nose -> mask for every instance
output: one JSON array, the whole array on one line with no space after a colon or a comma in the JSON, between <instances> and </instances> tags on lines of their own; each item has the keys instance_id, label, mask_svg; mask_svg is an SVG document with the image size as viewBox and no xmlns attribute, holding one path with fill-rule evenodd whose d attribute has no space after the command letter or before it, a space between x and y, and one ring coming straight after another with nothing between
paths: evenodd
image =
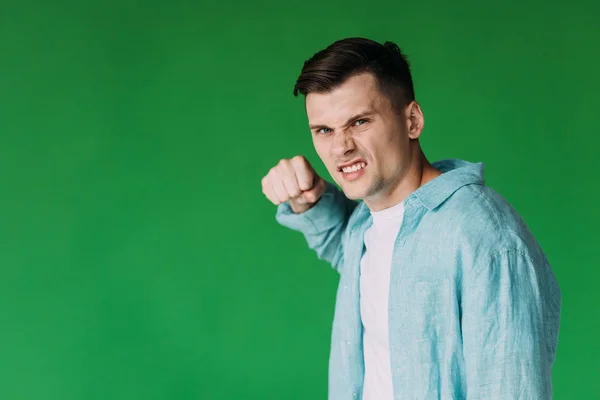
<instances>
[{"instance_id":1,"label":"nose","mask_svg":"<svg viewBox=\"0 0 600 400\"><path fill-rule=\"evenodd\" d=\"M353 140L351 136L343 132L335 134L332 142L332 146L331 150L333 155L340 158L350 153L355 149L355 145Z\"/></svg>"}]
</instances>

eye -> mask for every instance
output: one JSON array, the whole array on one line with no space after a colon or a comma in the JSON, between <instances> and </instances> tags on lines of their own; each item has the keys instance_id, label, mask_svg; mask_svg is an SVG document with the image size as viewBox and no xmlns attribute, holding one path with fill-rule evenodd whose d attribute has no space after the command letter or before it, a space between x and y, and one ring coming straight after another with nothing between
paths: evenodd
<instances>
[{"instance_id":1,"label":"eye","mask_svg":"<svg viewBox=\"0 0 600 400\"><path fill-rule=\"evenodd\" d=\"M331 129L329 128L321 128L317 130L317 134L327 134L331 132Z\"/></svg>"},{"instance_id":2,"label":"eye","mask_svg":"<svg viewBox=\"0 0 600 400\"><path fill-rule=\"evenodd\" d=\"M359 119L354 122L354 126L359 126L364 124L368 122L366 119Z\"/></svg>"}]
</instances>

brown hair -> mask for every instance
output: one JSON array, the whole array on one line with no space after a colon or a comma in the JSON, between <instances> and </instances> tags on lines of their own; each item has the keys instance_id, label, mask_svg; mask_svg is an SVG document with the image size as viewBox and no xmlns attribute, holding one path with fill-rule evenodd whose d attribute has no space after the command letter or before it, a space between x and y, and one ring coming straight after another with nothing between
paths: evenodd
<instances>
[{"instance_id":1,"label":"brown hair","mask_svg":"<svg viewBox=\"0 0 600 400\"><path fill-rule=\"evenodd\" d=\"M310 93L325 93L334 89L342 84L350 77L367 72L374 76L382 93L387 96L398 111L415 99L413 83L409 63L407 58L396 44L389 41L382 44L372 40L363 38L347 38L335 42L324 49L318 52L305 62L294 88L294 96L301 94L305 96Z\"/></svg>"}]
</instances>

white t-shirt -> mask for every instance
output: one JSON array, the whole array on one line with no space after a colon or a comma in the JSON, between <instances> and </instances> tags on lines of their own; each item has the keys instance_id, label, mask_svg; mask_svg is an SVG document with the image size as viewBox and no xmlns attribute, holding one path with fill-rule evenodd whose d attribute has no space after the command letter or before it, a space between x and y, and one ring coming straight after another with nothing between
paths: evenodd
<instances>
[{"instance_id":1,"label":"white t-shirt","mask_svg":"<svg viewBox=\"0 0 600 400\"><path fill-rule=\"evenodd\" d=\"M360 290L360 305L362 322L364 327L363 344L364 349L365 375L363 395L363 400L393 400L393 390L389 349L388 326L388 301L391 266L394 244L404 216L404 203L402 202L394 206L377 212L372 212L373 224L365 233L365 241L366 251L361 261Z\"/></svg>"}]
</instances>

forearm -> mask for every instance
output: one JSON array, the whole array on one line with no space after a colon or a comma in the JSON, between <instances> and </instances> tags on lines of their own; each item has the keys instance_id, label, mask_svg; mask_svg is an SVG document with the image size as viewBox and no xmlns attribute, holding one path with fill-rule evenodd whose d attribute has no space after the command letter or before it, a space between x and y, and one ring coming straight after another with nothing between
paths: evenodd
<instances>
[{"instance_id":1,"label":"forearm","mask_svg":"<svg viewBox=\"0 0 600 400\"><path fill-rule=\"evenodd\" d=\"M357 203L345 197L343 193L331 183L327 183L327 187L325 192L318 202L308 209L304 210L298 209L294 210L289 202L278 205L276 219L280 224L303 234L310 248L316 252L319 259L329 262L335 269L339 270L343 254L342 245L343 236L349 219Z\"/></svg>"}]
</instances>

